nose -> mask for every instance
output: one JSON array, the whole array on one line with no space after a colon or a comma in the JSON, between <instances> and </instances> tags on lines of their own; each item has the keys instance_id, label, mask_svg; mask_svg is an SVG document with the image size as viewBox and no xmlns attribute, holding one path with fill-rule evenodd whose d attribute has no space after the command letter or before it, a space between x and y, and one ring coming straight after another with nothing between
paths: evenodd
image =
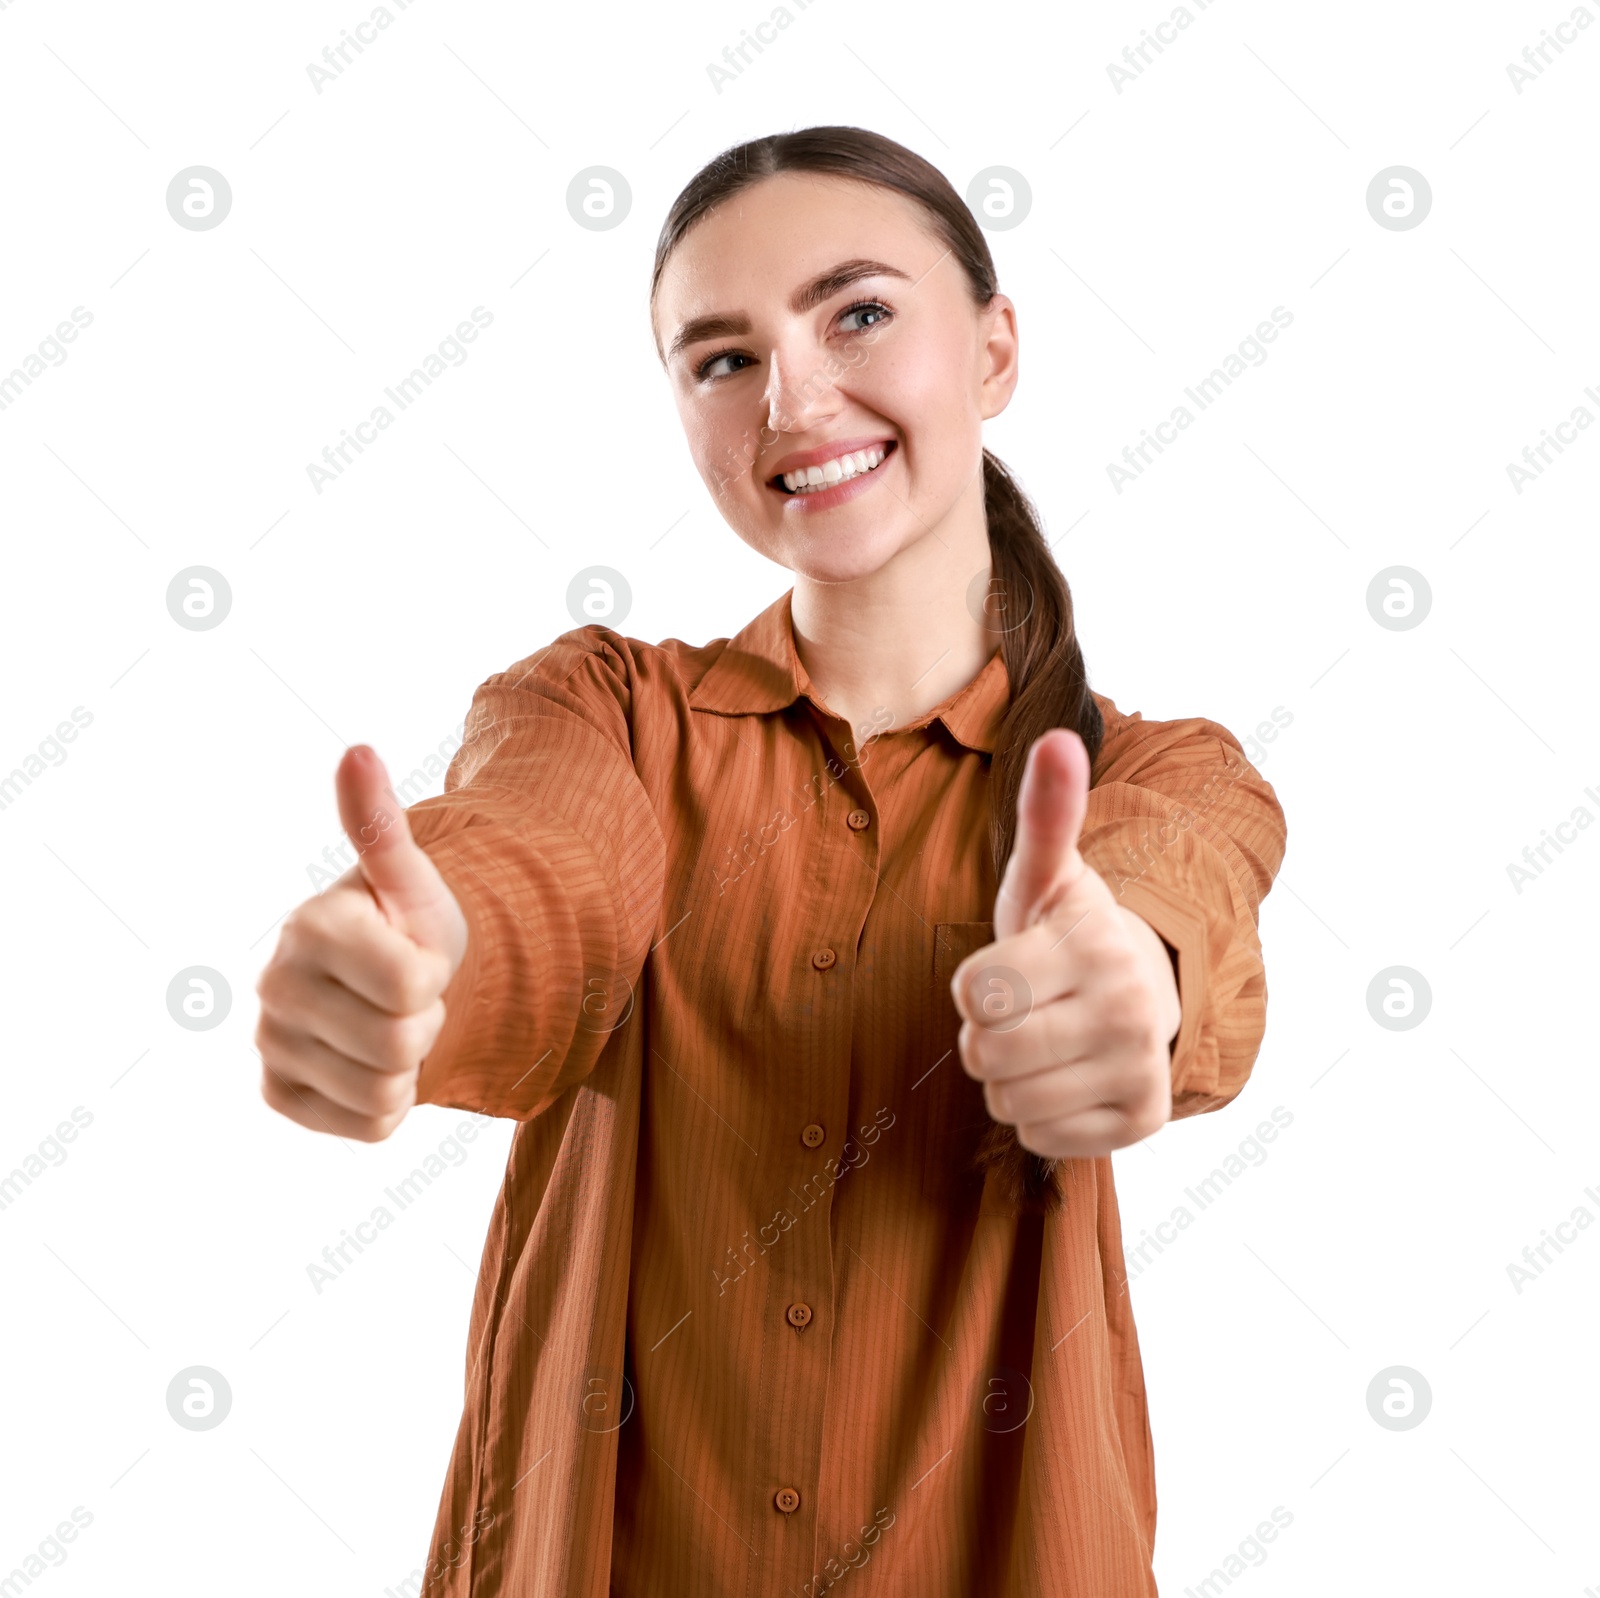
<instances>
[{"instance_id":1,"label":"nose","mask_svg":"<svg viewBox=\"0 0 1600 1598\"><path fill-rule=\"evenodd\" d=\"M813 352L810 356L798 349L780 349L775 346L770 357L768 382L763 396L768 412L768 428L777 432L801 432L830 418L838 409L839 399L836 387Z\"/></svg>"}]
</instances>

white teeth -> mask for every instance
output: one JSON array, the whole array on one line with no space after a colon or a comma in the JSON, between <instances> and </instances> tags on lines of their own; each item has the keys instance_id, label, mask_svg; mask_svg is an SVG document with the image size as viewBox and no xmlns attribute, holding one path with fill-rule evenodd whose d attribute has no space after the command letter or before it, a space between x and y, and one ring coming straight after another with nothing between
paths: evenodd
<instances>
[{"instance_id":1,"label":"white teeth","mask_svg":"<svg viewBox=\"0 0 1600 1598\"><path fill-rule=\"evenodd\" d=\"M783 482L791 492L803 493L823 487L830 487L877 467L886 458L886 450L875 447L844 455L828 461L821 466L813 466L784 474Z\"/></svg>"}]
</instances>

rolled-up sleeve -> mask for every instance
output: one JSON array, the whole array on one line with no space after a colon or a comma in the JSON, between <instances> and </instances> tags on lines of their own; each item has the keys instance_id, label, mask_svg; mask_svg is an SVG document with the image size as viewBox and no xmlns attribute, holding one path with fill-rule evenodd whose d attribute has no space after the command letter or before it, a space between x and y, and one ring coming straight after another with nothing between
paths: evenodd
<instances>
[{"instance_id":1,"label":"rolled-up sleeve","mask_svg":"<svg viewBox=\"0 0 1600 1598\"><path fill-rule=\"evenodd\" d=\"M539 1114L592 1069L612 1032L628 1015L661 908L666 856L663 833L632 756L640 672L629 643L611 630L591 625L566 634L477 688L441 794L408 807L408 824L461 905L469 930L467 953L444 993L446 1020L420 1071L417 1100L525 1120Z\"/></svg>"},{"instance_id":2,"label":"rolled-up sleeve","mask_svg":"<svg viewBox=\"0 0 1600 1598\"><path fill-rule=\"evenodd\" d=\"M1198 717L1162 722L1120 713L1112 702L1096 694L1107 728L1095 767L1079 849L1126 906L1149 924L1174 953L1182 1015L1171 1053L1173 1119L1217 1109L1240 1093L1254 1064L1265 1032L1267 989L1259 930L1259 908L1284 860L1287 821L1272 786L1247 759L1235 736L1219 723Z\"/></svg>"}]
</instances>

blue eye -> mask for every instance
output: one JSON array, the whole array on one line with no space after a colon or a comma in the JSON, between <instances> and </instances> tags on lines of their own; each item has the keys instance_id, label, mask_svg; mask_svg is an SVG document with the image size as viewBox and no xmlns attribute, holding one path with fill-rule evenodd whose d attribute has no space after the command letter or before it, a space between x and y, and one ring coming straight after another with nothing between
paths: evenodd
<instances>
[{"instance_id":1,"label":"blue eye","mask_svg":"<svg viewBox=\"0 0 1600 1598\"><path fill-rule=\"evenodd\" d=\"M880 319L889 317L893 314L888 307L875 300L862 300L848 307L841 314L841 319L849 316L871 312L879 312ZM847 329L847 331L864 331L864 328ZM876 322L869 325L880 325Z\"/></svg>"},{"instance_id":2,"label":"blue eye","mask_svg":"<svg viewBox=\"0 0 1600 1598\"><path fill-rule=\"evenodd\" d=\"M866 298L843 309L838 315L841 324L849 318L875 314L876 319L864 326L842 327L843 332L854 334L864 332L880 326L894 316L894 312L882 302ZM712 370L721 361L739 361L751 365L755 364L751 357L738 350L723 350L710 355L695 368L694 375L698 381L717 380L735 374L744 367L737 367L717 373Z\"/></svg>"}]
</instances>

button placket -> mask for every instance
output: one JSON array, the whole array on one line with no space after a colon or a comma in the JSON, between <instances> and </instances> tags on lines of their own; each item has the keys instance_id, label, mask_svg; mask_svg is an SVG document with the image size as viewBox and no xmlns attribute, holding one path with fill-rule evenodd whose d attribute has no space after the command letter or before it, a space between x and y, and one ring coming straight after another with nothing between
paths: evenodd
<instances>
[{"instance_id":1,"label":"button placket","mask_svg":"<svg viewBox=\"0 0 1600 1598\"><path fill-rule=\"evenodd\" d=\"M786 1562L814 1555L814 1518L824 1509L829 1463L822 1450L831 1353L832 1249L829 1215L834 1181L824 1154L837 1144L848 1115L852 1059L857 945L876 893L880 833L864 775L852 760L818 795L805 839L811 848L795 962L794 1049L804 1049L808 1065L803 1096L784 1118L795 1177L782 1199L796 1218L767 1283L764 1390L782 1405L791 1425L757 1450L774 1514L759 1563L763 1576L771 1573L769 1557Z\"/></svg>"}]
</instances>

